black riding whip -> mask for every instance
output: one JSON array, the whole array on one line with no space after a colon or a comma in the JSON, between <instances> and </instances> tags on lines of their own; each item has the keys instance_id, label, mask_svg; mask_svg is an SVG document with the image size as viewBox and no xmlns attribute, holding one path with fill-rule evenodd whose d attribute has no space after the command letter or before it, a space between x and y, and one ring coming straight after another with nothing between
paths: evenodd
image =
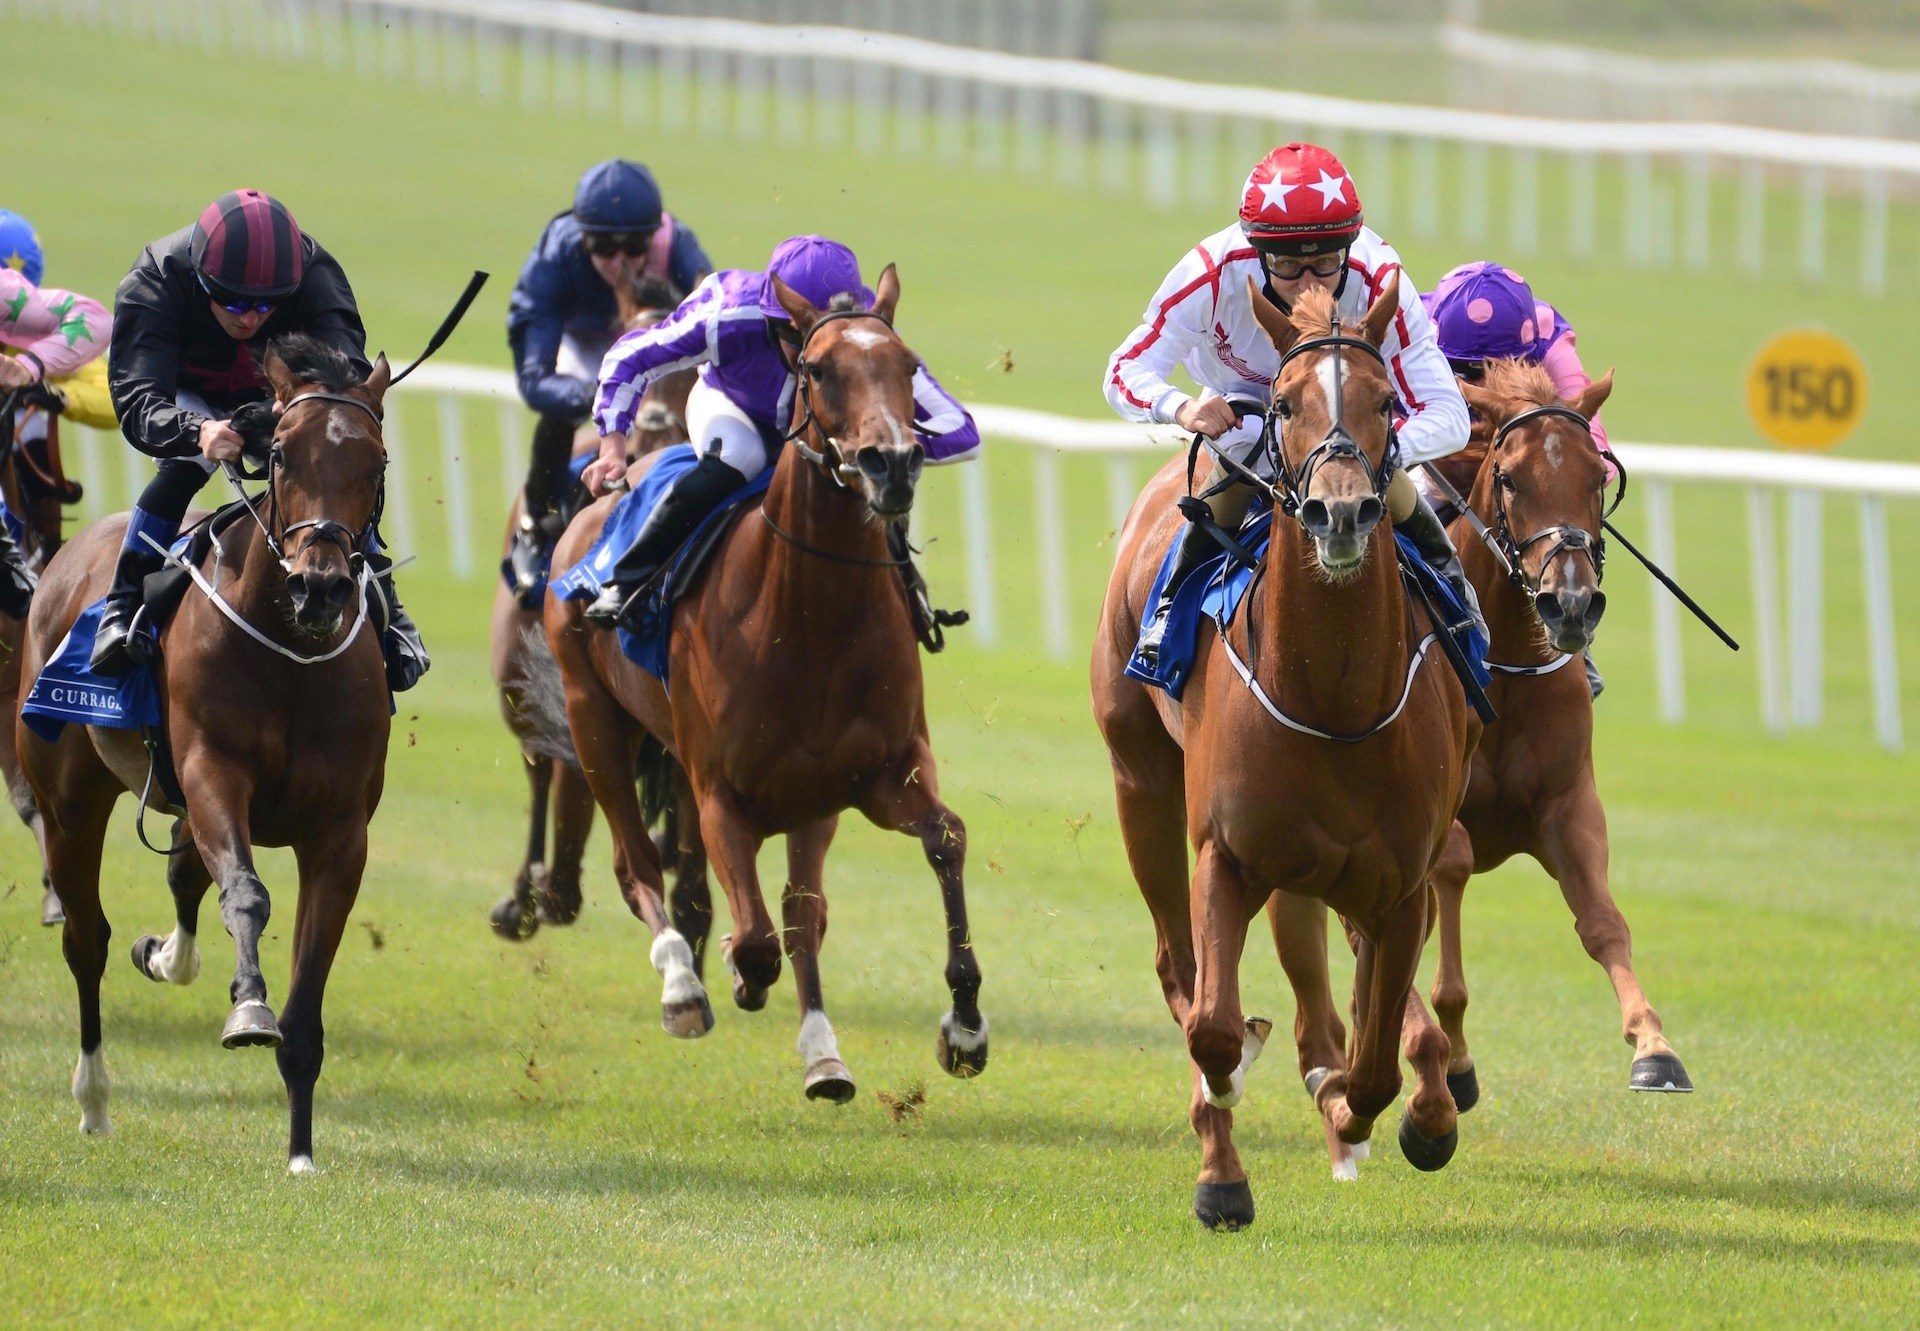
<instances>
[{"instance_id":1,"label":"black riding whip","mask_svg":"<svg viewBox=\"0 0 1920 1331\"><path fill-rule=\"evenodd\" d=\"M452 334L490 276L488 272L476 270L462 294L418 357L390 380L390 386L403 380L436 352Z\"/></svg>"},{"instance_id":2,"label":"black riding whip","mask_svg":"<svg viewBox=\"0 0 1920 1331\"><path fill-rule=\"evenodd\" d=\"M1676 581L1654 563L1644 554L1608 520L1602 519L1606 531L1613 536L1664 586L1707 627L1731 649L1737 652L1741 647Z\"/></svg>"}]
</instances>

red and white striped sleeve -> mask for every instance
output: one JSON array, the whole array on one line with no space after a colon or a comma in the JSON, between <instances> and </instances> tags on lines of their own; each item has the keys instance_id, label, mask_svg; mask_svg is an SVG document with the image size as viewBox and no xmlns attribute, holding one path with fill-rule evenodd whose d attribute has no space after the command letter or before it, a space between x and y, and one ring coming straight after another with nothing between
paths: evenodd
<instances>
[{"instance_id":1,"label":"red and white striped sleeve","mask_svg":"<svg viewBox=\"0 0 1920 1331\"><path fill-rule=\"evenodd\" d=\"M1171 383L1168 377L1207 335L1207 320L1217 286L1213 276L1217 268L1203 247L1195 247L1173 268L1154 295L1139 325L1124 339L1108 362L1103 389L1107 400L1122 417L1139 422L1170 423L1192 396Z\"/></svg>"}]
</instances>

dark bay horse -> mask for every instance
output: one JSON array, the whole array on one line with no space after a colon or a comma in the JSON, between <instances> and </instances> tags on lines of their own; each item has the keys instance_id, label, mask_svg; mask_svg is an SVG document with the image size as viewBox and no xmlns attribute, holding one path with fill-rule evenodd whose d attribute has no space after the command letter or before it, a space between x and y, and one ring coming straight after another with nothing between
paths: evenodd
<instances>
[{"instance_id":1,"label":"dark bay horse","mask_svg":"<svg viewBox=\"0 0 1920 1331\"><path fill-rule=\"evenodd\" d=\"M670 653L671 693L623 656L614 636L585 623L582 602L547 601L546 627L564 681L566 713L589 782L613 832L615 873L630 906L655 935L650 958L663 977L663 1027L687 1039L710 1030L713 1016L680 915L663 904L660 860L647 833L632 775L644 733L664 742L685 769L698 809L700 833L731 908L735 996L764 993L781 971L782 945L794 968L801 1018L799 1041L807 1097L845 1103L856 1092L824 1009L818 957L828 920L822 868L841 813L849 809L920 840L943 894L952 1010L941 1020L935 1051L944 1070L959 1077L979 1072L987 1060L987 1024L976 1002L981 978L969 935L963 881L966 830L941 801L925 715L921 666L903 584L888 548L886 525L908 516L925 453L911 431L916 356L891 328L900 285L891 265L881 274L872 311L819 310L776 281L776 290L801 337L793 445L782 449L760 511L737 519L693 589L675 608ZM755 866L759 848L777 833L786 835L788 871L779 933L769 917ZM597 538L611 505L603 499L577 517L556 550L555 569L581 559Z\"/></svg>"},{"instance_id":2,"label":"dark bay horse","mask_svg":"<svg viewBox=\"0 0 1920 1331\"><path fill-rule=\"evenodd\" d=\"M491 666L506 725L519 741L530 785L529 827L524 858L508 894L490 910L493 931L512 942L531 937L541 924L571 924L581 910L581 864L594 815L594 801L571 746L549 745L528 689L534 670L527 659L529 635L542 636L540 609L527 609L504 583L496 583L490 626ZM676 371L648 387L629 435L629 461L686 440L685 409L695 370ZM665 283L643 282L615 289L623 329L649 327L671 312L675 301ZM696 844L682 845L691 822L670 815L662 845L686 891L704 896L704 867ZM589 423L576 434L574 456L598 450L598 437ZM516 495L503 537L503 553L512 543L521 520L522 500Z\"/></svg>"},{"instance_id":3,"label":"dark bay horse","mask_svg":"<svg viewBox=\"0 0 1920 1331\"><path fill-rule=\"evenodd\" d=\"M1461 956L1460 915L1466 880L1520 854L1530 855L1558 882L1586 952L1605 970L1617 994L1624 1037L1634 1051L1629 1086L1641 1091L1688 1091L1692 1085L1632 967L1630 930L1608 887L1609 830L1593 771L1593 704L1581 664L1606 607L1600 581L1605 548L1601 520L1609 485L1606 465L1586 425L1612 390L1610 373L1572 401L1561 401L1544 369L1516 361L1490 362L1483 385L1463 385L1476 419L1475 442L1440 467L1503 550L1497 557L1463 514L1451 529L1489 624L1494 682L1489 692L1500 719L1486 729L1474 759L1463 804L1434 877L1439 909L1440 964L1430 999L1451 1046L1450 1081L1464 1110L1478 1097L1478 1080L1463 1028L1468 996Z\"/></svg>"},{"instance_id":4,"label":"dark bay horse","mask_svg":"<svg viewBox=\"0 0 1920 1331\"><path fill-rule=\"evenodd\" d=\"M1156 925L1156 966L1172 1017L1183 1027L1193 1067L1191 1120L1204 1152L1194 1211L1206 1225L1240 1228L1253 1220L1252 1192L1231 1137L1233 1109L1271 1024L1243 1018L1237 974L1250 922L1271 897L1297 963L1312 957L1325 977L1327 906L1347 920L1357 949L1354 1050L1309 1046L1300 1028L1302 1071L1312 1070L1337 1174L1347 1172L1401 1086L1397 1037L1431 916L1429 873L1457 809L1477 724L1402 584L1382 497L1390 473L1389 424L1394 395L1377 348L1398 308L1398 280L1392 278L1357 330L1336 324L1327 294L1309 290L1287 317L1253 289L1256 315L1283 358L1271 399L1278 432L1278 502L1269 548L1228 640L1209 628L1180 701L1123 674L1161 558L1177 532L1185 459L1170 460L1138 499L1122 532L1091 665L1094 712L1110 750L1125 851ZM1445 1084L1446 1042L1436 1029L1415 1063L1419 1084L1401 1128L1402 1149L1422 1169L1444 1165L1455 1144L1455 1110ZM1189 888L1188 841L1198 857Z\"/></svg>"},{"instance_id":5,"label":"dark bay horse","mask_svg":"<svg viewBox=\"0 0 1920 1331\"><path fill-rule=\"evenodd\" d=\"M171 810L157 793L148 806L181 815L167 869L177 922L166 940L144 937L133 945L134 965L150 979L188 984L200 969L196 939L201 898L217 881L221 919L236 942L236 964L222 1046L275 1045L290 1107L289 1171L312 1171L312 1093L323 1061L322 1000L325 982L365 868L368 825L381 796L389 731L389 695L370 600L378 594L358 552L380 509L386 462L380 417L391 373L383 356L362 383L345 357L303 337L276 341L263 366L282 414L273 440L267 490L253 512L225 529L162 638L155 673L185 808ZM110 813L122 793L146 788L148 759L136 732L67 726L51 746L21 724L16 741L45 824L49 866L67 914L62 948L78 987L81 1053L72 1084L85 1133L109 1130L99 995L111 931L101 909L98 872ZM105 594L126 521L117 516L92 525L61 551L48 568L30 616L24 669L34 676L84 607ZM253 845L292 846L299 868L290 990L278 1019L270 1007L258 955L271 901L253 862Z\"/></svg>"}]
</instances>

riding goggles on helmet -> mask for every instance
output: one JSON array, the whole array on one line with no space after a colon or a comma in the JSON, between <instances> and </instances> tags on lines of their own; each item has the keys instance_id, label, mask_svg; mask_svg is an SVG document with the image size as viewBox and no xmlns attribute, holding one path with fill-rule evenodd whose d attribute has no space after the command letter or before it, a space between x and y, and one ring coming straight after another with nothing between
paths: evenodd
<instances>
[{"instance_id":1,"label":"riding goggles on helmet","mask_svg":"<svg viewBox=\"0 0 1920 1331\"><path fill-rule=\"evenodd\" d=\"M280 302L276 300L267 300L242 296L218 286L201 274L198 279L204 291L217 306L229 313L238 316L271 313Z\"/></svg>"},{"instance_id":2,"label":"riding goggles on helmet","mask_svg":"<svg viewBox=\"0 0 1920 1331\"><path fill-rule=\"evenodd\" d=\"M633 232L588 232L583 237L583 243L588 253L596 257L606 257L618 254L637 256L647 252L653 237L653 231L637 231Z\"/></svg>"}]
</instances>

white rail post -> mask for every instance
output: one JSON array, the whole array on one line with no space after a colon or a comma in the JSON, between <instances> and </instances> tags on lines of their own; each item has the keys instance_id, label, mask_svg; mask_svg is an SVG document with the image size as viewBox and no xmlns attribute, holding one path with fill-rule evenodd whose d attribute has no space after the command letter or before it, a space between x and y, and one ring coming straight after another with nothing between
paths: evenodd
<instances>
[{"instance_id":1,"label":"white rail post","mask_svg":"<svg viewBox=\"0 0 1920 1331\"><path fill-rule=\"evenodd\" d=\"M1740 186L1740 206L1737 248L1741 265L1749 274L1758 275L1763 267L1765 184L1764 168L1760 162L1750 159L1743 165Z\"/></svg>"},{"instance_id":2,"label":"white rail post","mask_svg":"<svg viewBox=\"0 0 1920 1331\"><path fill-rule=\"evenodd\" d=\"M1055 449L1042 445L1033 450L1035 519L1037 528L1037 573L1041 598L1043 642L1049 656L1059 661L1070 655L1068 592L1063 532L1064 518L1059 475L1059 456Z\"/></svg>"},{"instance_id":3,"label":"white rail post","mask_svg":"<svg viewBox=\"0 0 1920 1331\"><path fill-rule=\"evenodd\" d=\"M1704 153L1689 154L1686 165L1687 186L1684 213L1684 240L1685 260L1689 266L1697 269L1706 268L1710 259L1711 206L1712 182L1710 163Z\"/></svg>"},{"instance_id":4,"label":"white rail post","mask_svg":"<svg viewBox=\"0 0 1920 1331\"><path fill-rule=\"evenodd\" d=\"M983 649L998 645L999 633L991 524L985 460L977 457L972 463L960 467L962 522L965 538L970 625L974 639Z\"/></svg>"},{"instance_id":5,"label":"white rail post","mask_svg":"<svg viewBox=\"0 0 1920 1331\"><path fill-rule=\"evenodd\" d=\"M1510 174L1511 206L1509 219L1513 244L1520 253L1532 255L1538 248L1538 156L1531 148L1519 148L1510 153Z\"/></svg>"},{"instance_id":6,"label":"white rail post","mask_svg":"<svg viewBox=\"0 0 1920 1331\"><path fill-rule=\"evenodd\" d=\"M1111 98L1101 98L1097 117L1100 163L1100 183L1107 191L1124 194L1130 187L1133 173L1132 168L1131 118L1127 104Z\"/></svg>"},{"instance_id":7,"label":"white rail post","mask_svg":"<svg viewBox=\"0 0 1920 1331\"><path fill-rule=\"evenodd\" d=\"M1807 167L1802 174L1800 240L1800 264L1803 276L1814 282L1824 278L1826 196L1825 173L1817 167Z\"/></svg>"},{"instance_id":8,"label":"white rail post","mask_svg":"<svg viewBox=\"0 0 1920 1331\"><path fill-rule=\"evenodd\" d=\"M1676 724L1685 717L1685 691L1678 604L1657 586L1652 593L1653 623L1658 693L1662 720ZM1675 561L1671 487L1663 478L1648 482L1647 495L1650 555L1654 562L1670 573L1674 571Z\"/></svg>"},{"instance_id":9,"label":"white rail post","mask_svg":"<svg viewBox=\"0 0 1920 1331\"><path fill-rule=\"evenodd\" d=\"M89 521L96 520L109 510L106 490L104 456L109 440L115 438L90 427L81 427L78 432L79 473L84 492L84 510Z\"/></svg>"},{"instance_id":10,"label":"white rail post","mask_svg":"<svg viewBox=\"0 0 1920 1331\"><path fill-rule=\"evenodd\" d=\"M1370 132L1362 140L1362 167L1367 193L1365 197L1365 213L1376 231L1391 227L1394 215L1393 180L1391 142L1384 133Z\"/></svg>"},{"instance_id":11,"label":"white rail post","mask_svg":"<svg viewBox=\"0 0 1920 1331\"><path fill-rule=\"evenodd\" d=\"M1903 747L1901 703L1893 613L1885 501L1878 495L1861 495L1858 500L1864 598L1866 608L1876 735L1883 747L1897 751Z\"/></svg>"},{"instance_id":12,"label":"white rail post","mask_svg":"<svg viewBox=\"0 0 1920 1331\"><path fill-rule=\"evenodd\" d=\"M1179 149L1181 160L1177 165L1175 186L1177 203L1210 205L1223 198L1219 174L1221 125L1215 118L1204 113L1194 113L1183 117L1184 132Z\"/></svg>"},{"instance_id":13,"label":"white rail post","mask_svg":"<svg viewBox=\"0 0 1920 1331\"><path fill-rule=\"evenodd\" d=\"M1747 490L1751 585L1753 601L1761 718L1767 731L1778 734L1786 729L1787 721L1780 653L1776 527L1773 492L1768 486L1752 485Z\"/></svg>"},{"instance_id":14,"label":"white rail post","mask_svg":"<svg viewBox=\"0 0 1920 1331\"><path fill-rule=\"evenodd\" d=\"M1458 145L1460 157L1460 203L1458 233L1461 239L1477 242L1486 239L1490 185L1489 148L1483 143L1468 142Z\"/></svg>"},{"instance_id":15,"label":"white rail post","mask_svg":"<svg viewBox=\"0 0 1920 1331\"><path fill-rule=\"evenodd\" d=\"M1593 256L1596 240L1597 192L1598 161L1592 152L1582 151L1571 156L1568 166L1570 176L1567 220L1569 249L1577 256L1584 258Z\"/></svg>"},{"instance_id":16,"label":"white rail post","mask_svg":"<svg viewBox=\"0 0 1920 1331\"><path fill-rule=\"evenodd\" d=\"M1412 160L1411 189L1412 223L1415 234L1425 240L1433 237L1439 232L1441 192L1438 142L1430 137L1423 136L1413 139L1411 147Z\"/></svg>"},{"instance_id":17,"label":"white rail post","mask_svg":"<svg viewBox=\"0 0 1920 1331\"><path fill-rule=\"evenodd\" d=\"M1109 511L1113 534L1113 543L1117 546L1119 537L1136 497L1136 490L1131 459L1127 454L1116 452L1108 457L1107 468Z\"/></svg>"},{"instance_id":18,"label":"white rail post","mask_svg":"<svg viewBox=\"0 0 1920 1331\"><path fill-rule=\"evenodd\" d=\"M388 457L385 510L381 535L387 547L401 552L402 557L416 553L411 491L407 479L407 450L402 440L401 411L395 410L386 417L383 431Z\"/></svg>"},{"instance_id":19,"label":"white rail post","mask_svg":"<svg viewBox=\"0 0 1920 1331\"><path fill-rule=\"evenodd\" d=\"M1652 175L1650 158L1644 151L1628 153L1624 163L1626 176L1623 244L1626 262L1632 266L1646 266L1651 258Z\"/></svg>"},{"instance_id":20,"label":"white rail post","mask_svg":"<svg viewBox=\"0 0 1920 1331\"><path fill-rule=\"evenodd\" d=\"M1155 207L1164 209L1172 206L1178 197L1180 186L1178 154L1171 113L1157 109L1149 112L1146 118L1146 144L1145 183L1147 200Z\"/></svg>"},{"instance_id":21,"label":"white rail post","mask_svg":"<svg viewBox=\"0 0 1920 1331\"><path fill-rule=\"evenodd\" d=\"M1883 172L1874 171L1865 176L1864 187L1861 251L1861 283L1870 294L1879 295L1885 292L1888 237L1888 218L1889 194L1887 178Z\"/></svg>"},{"instance_id":22,"label":"white rail post","mask_svg":"<svg viewBox=\"0 0 1920 1331\"><path fill-rule=\"evenodd\" d=\"M523 436L525 415L518 402L510 399L503 399L499 404L498 414L499 446L503 487L503 501L509 508L519 498L526 472L526 442Z\"/></svg>"},{"instance_id":23,"label":"white rail post","mask_svg":"<svg viewBox=\"0 0 1920 1331\"><path fill-rule=\"evenodd\" d=\"M1822 497L1818 491L1795 489L1787 492L1788 540L1787 608L1790 720L1795 725L1809 727L1820 724L1823 711L1823 526Z\"/></svg>"},{"instance_id":24,"label":"white rail post","mask_svg":"<svg viewBox=\"0 0 1920 1331\"><path fill-rule=\"evenodd\" d=\"M457 579L466 580L472 576L474 559L468 478L467 471L470 464L464 445L461 401L458 395L450 392L437 393L438 422L441 439L442 475L442 502L445 514L451 568Z\"/></svg>"}]
</instances>

